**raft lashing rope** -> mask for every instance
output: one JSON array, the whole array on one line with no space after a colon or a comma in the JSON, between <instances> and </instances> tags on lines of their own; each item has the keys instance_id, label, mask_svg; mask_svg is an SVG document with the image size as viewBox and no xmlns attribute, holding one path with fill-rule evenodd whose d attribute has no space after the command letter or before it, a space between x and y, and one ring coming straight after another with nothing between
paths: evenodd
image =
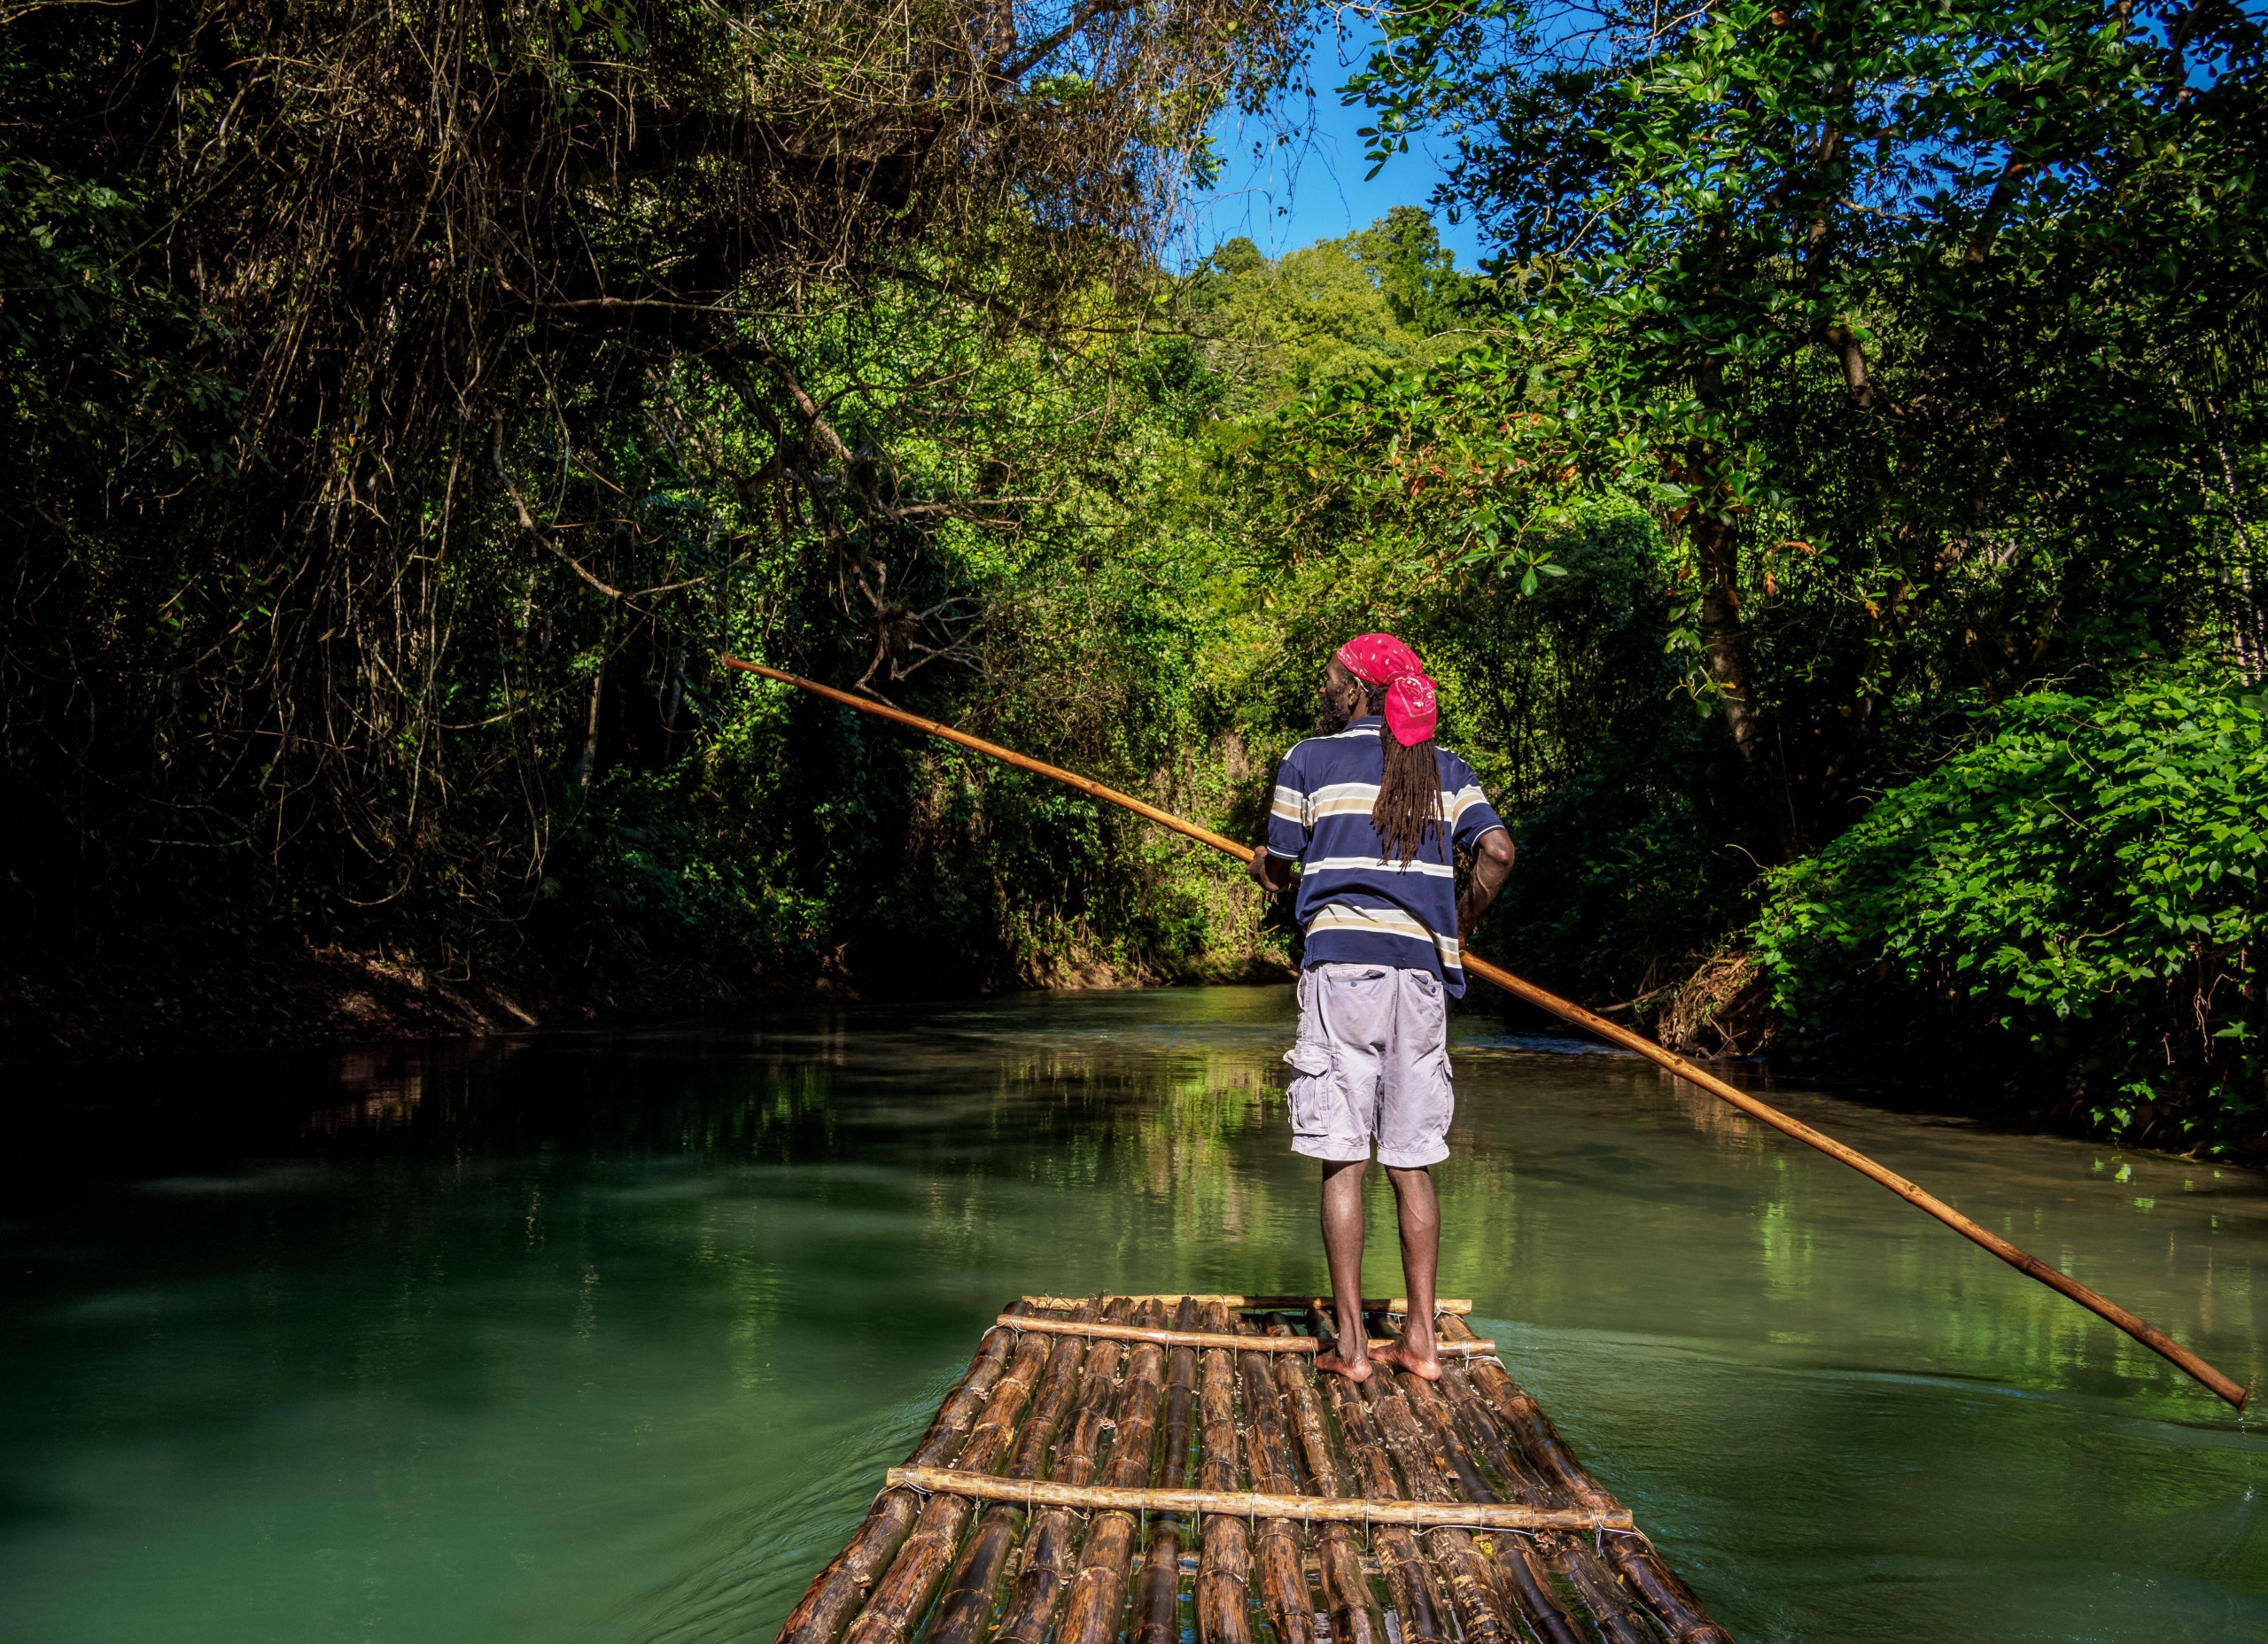
<instances>
[{"instance_id":1,"label":"raft lashing rope","mask_svg":"<svg viewBox=\"0 0 2268 1644\"><path fill-rule=\"evenodd\" d=\"M2242 1412L2251 1392L2140 1317L1970 1219L1895 1171L1737 1088L1649 1039L1523 979L1466 950L1463 960L1465 971L1622 1049L1635 1052L1751 1117L1825 1154L1875 1182L2027 1276L2062 1294L2122 1330ZM788 685L843 706L926 733L1112 803L1245 863L1254 849L1091 779L917 715L777 669L725 655L718 659L725 666Z\"/></svg>"},{"instance_id":2,"label":"raft lashing rope","mask_svg":"<svg viewBox=\"0 0 2268 1644\"><path fill-rule=\"evenodd\" d=\"M1001 1314L905 1465L890 1470L865 1520L804 1591L773 1644L1735 1644L1619 1502L1588 1473L1540 1407L1452 1311L1437 1316L1440 1345L1461 1349L1433 1383L1381 1363L1361 1387L1317 1368L1313 1349L1338 1331L1327 1304L1316 1299L1258 1313L1235 1298L1101 1295L1084 1299L1022 1298ZM1393 1321L1367 1304L1355 1326L1390 1333Z\"/></svg>"}]
</instances>

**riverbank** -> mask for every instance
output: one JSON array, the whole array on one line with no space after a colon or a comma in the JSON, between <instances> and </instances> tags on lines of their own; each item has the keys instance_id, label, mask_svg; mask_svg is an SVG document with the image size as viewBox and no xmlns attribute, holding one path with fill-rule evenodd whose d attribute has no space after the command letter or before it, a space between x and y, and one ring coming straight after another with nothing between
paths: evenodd
<instances>
[{"instance_id":1,"label":"riverbank","mask_svg":"<svg viewBox=\"0 0 2268 1644\"><path fill-rule=\"evenodd\" d=\"M458 975L377 950L313 943L198 960L192 950L138 942L126 953L0 973L0 1061L140 1059L186 1052L323 1047L522 1032L535 1029L693 1015L822 996L830 989L823 975L801 987L769 987L756 980L736 985L679 966L658 967L644 975L560 977L530 967L507 981Z\"/></svg>"},{"instance_id":2,"label":"riverbank","mask_svg":"<svg viewBox=\"0 0 2268 1644\"><path fill-rule=\"evenodd\" d=\"M0 1065L43 1066L158 1061L170 1056L347 1048L512 1035L557 1028L638 1028L752 1020L828 1002L843 1005L940 998L897 987L865 985L835 956L801 973L726 975L711 967L682 964L563 972L525 963L508 978L450 973L384 951L314 942L221 958L189 941L143 940L131 950L31 970L0 971ZM2096 1133L2083 1105L1991 1061L1963 1061L1965 1075L1954 1082L1910 1045L1905 1061L1850 1058L1840 1065L1774 1050L1774 1030L1751 966L1708 963L1636 1021L1641 1032L1698 1061L1742 1064L1778 1082L1832 1082L1845 1096L1891 1113L1960 1118L2005 1132L2088 1138ZM1264 951L1213 975L1167 977L1123 973L1105 964L1065 965L1028 987L969 992L968 997L1118 992L1169 986L1281 984L1293 973ZM1545 1012L1478 989L1461 1014L1585 1039ZM2268 1163L2268 1146L2256 1138L2220 1158L2241 1165ZM2176 1158L2202 1156L2176 1139L2150 1150Z\"/></svg>"},{"instance_id":3,"label":"riverbank","mask_svg":"<svg viewBox=\"0 0 2268 1644\"><path fill-rule=\"evenodd\" d=\"M200 932L143 934L103 944L102 951L0 967L0 1065L143 1059L183 1053L334 1047L520 1033L549 1028L684 1022L820 1002L936 997L955 992L930 973L926 993L918 973L855 974L839 949L799 969L764 970L678 960L568 966L532 955L503 973L432 965L377 947L283 939L258 950L222 950ZM1293 973L1265 949L1174 975L1130 968L1091 957L1065 958L1010 989L965 989L967 994L1109 990L1172 985L1287 982Z\"/></svg>"}]
</instances>

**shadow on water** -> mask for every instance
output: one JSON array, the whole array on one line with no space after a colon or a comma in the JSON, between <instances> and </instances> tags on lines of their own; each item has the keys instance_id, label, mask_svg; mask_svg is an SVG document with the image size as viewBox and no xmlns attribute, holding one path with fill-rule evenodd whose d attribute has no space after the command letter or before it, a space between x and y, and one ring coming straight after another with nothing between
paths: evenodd
<instances>
[{"instance_id":1,"label":"shadow on water","mask_svg":"<svg viewBox=\"0 0 2268 1644\"><path fill-rule=\"evenodd\" d=\"M1279 1090L1286 989L1048 996L785 1016L744 1030L598 1034L150 1066L18 1092L0 1313L0 1635L33 1640L763 1638L847 1532L1006 1298L1030 1290L1309 1289L1322 1283L1309 1170L1286 1154ZM1442 1167L1445 1289L1469 1295L1519 1376L1744 1640L2268 1639L2267 1445L2142 1349L1842 1170L1635 1060L1463 1022L1454 1159ZM1913 1119L1783 1089L1776 1098L2149 1317L2241 1379L2268 1364L2268 1183L2253 1173ZM1387 1204L1373 1201L1373 1285L1396 1287Z\"/></svg>"}]
</instances>

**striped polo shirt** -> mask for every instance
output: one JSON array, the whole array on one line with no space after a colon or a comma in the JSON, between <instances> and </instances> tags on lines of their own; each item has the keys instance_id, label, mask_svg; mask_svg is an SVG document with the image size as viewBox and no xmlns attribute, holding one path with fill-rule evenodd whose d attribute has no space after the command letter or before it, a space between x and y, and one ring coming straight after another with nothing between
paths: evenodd
<instances>
[{"instance_id":1,"label":"striped polo shirt","mask_svg":"<svg viewBox=\"0 0 2268 1644\"><path fill-rule=\"evenodd\" d=\"M1272 857L1301 862L1295 914L1305 933L1305 965L1340 961L1428 970L1439 976L1453 996L1465 989L1457 927L1454 859L1450 844L1429 828L1420 854L1407 864L1385 860L1383 842L1370 819L1384 771L1379 716L1365 716L1335 734L1308 739L1293 748L1278 772L1266 842ZM1470 848L1487 833L1503 826L1470 767L1451 753L1437 749L1442 810L1454 847Z\"/></svg>"}]
</instances>

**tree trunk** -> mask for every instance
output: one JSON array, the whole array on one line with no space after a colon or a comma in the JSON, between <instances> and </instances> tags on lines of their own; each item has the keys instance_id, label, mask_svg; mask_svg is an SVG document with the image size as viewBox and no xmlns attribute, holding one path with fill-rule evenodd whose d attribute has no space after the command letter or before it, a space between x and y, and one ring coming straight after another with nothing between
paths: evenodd
<instances>
[{"instance_id":1,"label":"tree trunk","mask_svg":"<svg viewBox=\"0 0 2268 1644\"><path fill-rule=\"evenodd\" d=\"M1703 589L1698 624L1705 667L1721 701L1734 743L1744 764L1755 769L1762 749L1762 727L1752 693L1738 598L1736 532L1731 523L1697 508L1693 514L1691 531Z\"/></svg>"},{"instance_id":2,"label":"tree trunk","mask_svg":"<svg viewBox=\"0 0 2268 1644\"><path fill-rule=\"evenodd\" d=\"M592 675L582 739L571 772L578 788L587 788L594 773L602 712L604 665L602 662Z\"/></svg>"},{"instance_id":3,"label":"tree trunk","mask_svg":"<svg viewBox=\"0 0 2268 1644\"><path fill-rule=\"evenodd\" d=\"M1756 807L1759 853L1782 861L1800 854L1806 849L1784 765L1770 739L1768 725L1754 690L1739 604L1737 527L1696 505L1689 522L1702 585L1697 626L1705 665L1724 710L1728 732L1746 772Z\"/></svg>"}]
</instances>

